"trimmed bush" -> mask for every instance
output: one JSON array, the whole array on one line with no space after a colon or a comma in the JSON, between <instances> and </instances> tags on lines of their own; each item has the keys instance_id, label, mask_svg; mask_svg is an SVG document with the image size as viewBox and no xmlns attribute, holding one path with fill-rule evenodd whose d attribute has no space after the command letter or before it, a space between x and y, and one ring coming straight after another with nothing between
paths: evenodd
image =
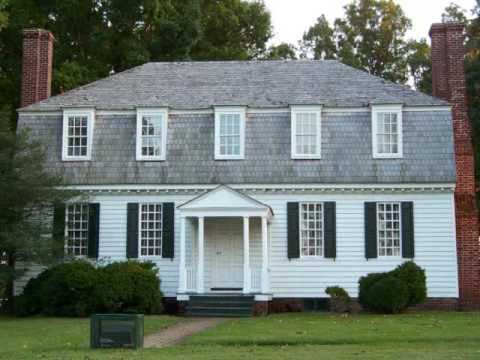
<instances>
[{"instance_id":1,"label":"trimmed bush","mask_svg":"<svg viewBox=\"0 0 480 360\"><path fill-rule=\"evenodd\" d=\"M16 307L17 315L31 315L41 313L45 315L60 316L86 316L94 312L118 313L122 312L157 313L161 311L162 294L159 287L159 281L154 263L143 263L132 261L113 263L104 267L95 268L92 264L86 261L73 261L58 265L44 271L37 277L28 282L23 293L16 300Z\"/></svg>"},{"instance_id":2,"label":"trimmed bush","mask_svg":"<svg viewBox=\"0 0 480 360\"><path fill-rule=\"evenodd\" d=\"M160 290L160 282L157 275L158 271L153 263L149 262L144 262L128 261L126 262L116 262L99 269L99 278L98 285L95 292L96 307L97 311L114 313L121 312L142 313L149 314L161 312L162 308L161 302L163 296Z\"/></svg>"},{"instance_id":3,"label":"trimmed bush","mask_svg":"<svg viewBox=\"0 0 480 360\"><path fill-rule=\"evenodd\" d=\"M405 283L401 280L390 274L379 279L379 280L372 284L367 293L367 301L368 309L376 312L397 313L406 308L408 303L408 289Z\"/></svg>"},{"instance_id":4,"label":"trimmed bush","mask_svg":"<svg viewBox=\"0 0 480 360\"><path fill-rule=\"evenodd\" d=\"M378 312L396 313L403 310L410 306L413 306L424 302L427 296L425 271L412 261L408 261L400 265L392 271L381 273L372 273L360 278L359 283L359 302L365 309Z\"/></svg>"},{"instance_id":5,"label":"trimmed bush","mask_svg":"<svg viewBox=\"0 0 480 360\"><path fill-rule=\"evenodd\" d=\"M347 291L341 287L337 286L327 287L325 291L330 297L330 310L337 313L345 313L351 311L351 300L349 295Z\"/></svg>"},{"instance_id":6,"label":"trimmed bush","mask_svg":"<svg viewBox=\"0 0 480 360\"><path fill-rule=\"evenodd\" d=\"M411 260L400 265L395 269L391 273L397 278L401 280L406 284L408 291L408 301L407 306L412 306L423 303L426 299L427 295L426 280L425 270L421 268Z\"/></svg>"}]
</instances>

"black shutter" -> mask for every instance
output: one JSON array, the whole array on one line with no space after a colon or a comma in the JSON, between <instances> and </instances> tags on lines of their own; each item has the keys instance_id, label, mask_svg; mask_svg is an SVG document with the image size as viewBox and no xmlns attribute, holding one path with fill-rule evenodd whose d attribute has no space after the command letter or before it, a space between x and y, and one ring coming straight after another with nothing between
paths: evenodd
<instances>
[{"instance_id":1,"label":"black shutter","mask_svg":"<svg viewBox=\"0 0 480 360\"><path fill-rule=\"evenodd\" d=\"M288 249L287 254L289 259L296 258L300 258L300 252L299 229L299 203L295 202L288 202L287 205L287 244Z\"/></svg>"},{"instance_id":2,"label":"black shutter","mask_svg":"<svg viewBox=\"0 0 480 360\"><path fill-rule=\"evenodd\" d=\"M127 252L127 258L138 258L138 224L139 220L138 215L139 207L138 203L128 203L127 206L127 249L126 254Z\"/></svg>"},{"instance_id":3,"label":"black shutter","mask_svg":"<svg viewBox=\"0 0 480 360\"><path fill-rule=\"evenodd\" d=\"M377 257L377 211L375 202L366 202L365 205L364 215L365 217L365 257L368 259Z\"/></svg>"},{"instance_id":4,"label":"black shutter","mask_svg":"<svg viewBox=\"0 0 480 360\"><path fill-rule=\"evenodd\" d=\"M54 205L53 220L53 227L52 236L55 243L54 254L55 257L63 257L65 250L65 227L66 209L66 205L63 203Z\"/></svg>"},{"instance_id":5,"label":"black shutter","mask_svg":"<svg viewBox=\"0 0 480 360\"><path fill-rule=\"evenodd\" d=\"M174 259L174 230L175 210L174 203L163 203L162 212L162 257L167 258Z\"/></svg>"},{"instance_id":6,"label":"black shutter","mask_svg":"<svg viewBox=\"0 0 480 360\"><path fill-rule=\"evenodd\" d=\"M323 206L324 206L324 247L325 245L324 254L324 258L336 258L336 202L325 202Z\"/></svg>"},{"instance_id":7,"label":"black shutter","mask_svg":"<svg viewBox=\"0 0 480 360\"><path fill-rule=\"evenodd\" d=\"M402 258L414 258L414 223L413 206L413 202L401 202L401 211L402 247Z\"/></svg>"},{"instance_id":8,"label":"black shutter","mask_svg":"<svg viewBox=\"0 0 480 360\"><path fill-rule=\"evenodd\" d=\"M89 205L88 218L89 216L88 229L88 258L98 258L99 250L99 230L100 208L100 203L91 203Z\"/></svg>"}]
</instances>

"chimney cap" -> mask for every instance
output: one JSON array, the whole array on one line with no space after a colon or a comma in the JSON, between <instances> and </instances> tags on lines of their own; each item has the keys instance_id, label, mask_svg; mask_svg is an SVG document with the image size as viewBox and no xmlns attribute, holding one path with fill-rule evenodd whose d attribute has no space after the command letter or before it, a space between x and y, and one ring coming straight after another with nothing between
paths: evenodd
<instances>
[{"instance_id":1,"label":"chimney cap","mask_svg":"<svg viewBox=\"0 0 480 360\"><path fill-rule=\"evenodd\" d=\"M22 33L24 37L32 37L36 36L47 35L51 40L55 40L55 38L52 33L51 31L45 29L37 28L27 28L22 30Z\"/></svg>"},{"instance_id":2,"label":"chimney cap","mask_svg":"<svg viewBox=\"0 0 480 360\"><path fill-rule=\"evenodd\" d=\"M433 23L431 26L429 33L430 37L433 33L435 33L450 31L454 31L463 32L465 28L465 24L462 22L447 22L445 23Z\"/></svg>"}]
</instances>

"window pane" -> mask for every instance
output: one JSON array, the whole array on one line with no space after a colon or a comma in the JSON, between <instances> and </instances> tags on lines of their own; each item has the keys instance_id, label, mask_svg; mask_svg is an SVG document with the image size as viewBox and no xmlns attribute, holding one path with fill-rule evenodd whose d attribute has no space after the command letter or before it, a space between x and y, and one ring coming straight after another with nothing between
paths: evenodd
<instances>
[{"instance_id":1,"label":"window pane","mask_svg":"<svg viewBox=\"0 0 480 360\"><path fill-rule=\"evenodd\" d=\"M140 246L142 255L161 255L162 233L162 204L142 204L140 208L140 227L142 230L140 233ZM148 231L143 231L144 229Z\"/></svg>"},{"instance_id":2,"label":"window pane","mask_svg":"<svg viewBox=\"0 0 480 360\"><path fill-rule=\"evenodd\" d=\"M142 156L147 157L158 157L162 155L162 151L163 141L162 137L163 127L163 115L159 114L153 115L146 115L142 116L141 144L141 150Z\"/></svg>"},{"instance_id":3,"label":"window pane","mask_svg":"<svg viewBox=\"0 0 480 360\"><path fill-rule=\"evenodd\" d=\"M323 256L323 208L322 203L301 203L300 210L300 228L300 240L301 252L303 256Z\"/></svg>"},{"instance_id":4,"label":"window pane","mask_svg":"<svg viewBox=\"0 0 480 360\"><path fill-rule=\"evenodd\" d=\"M295 151L296 149L297 154L304 155L313 155L317 154L317 113L305 113L303 112L295 114L296 123L295 127L296 135L295 133L296 146Z\"/></svg>"},{"instance_id":5,"label":"window pane","mask_svg":"<svg viewBox=\"0 0 480 360\"><path fill-rule=\"evenodd\" d=\"M377 113L377 133L374 135L376 139L377 143L377 152L380 154L398 154L398 143L399 139L398 128L398 113Z\"/></svg>"},{"instance_id":6,"label":"window pane","mask_svg":"<svg viewBox=\"0 0 480 360\"><path fill-rule=\"evenodd\" d=\"M240 135L241 119L240 114L220 114L219 120L220 124L219 129L219 139L220 145L219 149L221 155L240 155Z\"/></svg>"},{"instance_id":7,"label":"window pane","mask_svg":"<svg viewBox=\"0 0 480 360\"><path fill-rule=\"evenodd\" d=\"M87 255L88 243L88 204L71 204L66 207L66 240L65 245L67 254L76 256Z\"/></svg>"},{"instance_id":8,"label":"window pane","mask_svg":"<svg viewBox=\"0 0 480 360\"><path fill-rule=\"evenodd\" d=\"M399 203L377 203L378 242L379 254L381 256L398 256L400 253L400 207Z\"/></svg>"}]
</instances>

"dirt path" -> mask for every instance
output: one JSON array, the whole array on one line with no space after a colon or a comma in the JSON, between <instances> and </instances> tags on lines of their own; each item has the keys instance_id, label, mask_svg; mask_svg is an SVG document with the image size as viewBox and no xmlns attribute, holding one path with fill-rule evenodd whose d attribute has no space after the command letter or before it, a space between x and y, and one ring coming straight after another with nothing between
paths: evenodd
<instances>
[{"instance_id":1,"label":"dirt path","mask_svg":"<svg viewBox=\"0 0 480 360\"><path fill-rule=\"evenodd\" d=\"M144 348L159 348L174 345L182 342L186 338L202 331L214 327L227 319L221 318L186 318L181 320L177 323L169 327L158 332L145 337L144 342Z\"/></svg>"}]
</instances>

